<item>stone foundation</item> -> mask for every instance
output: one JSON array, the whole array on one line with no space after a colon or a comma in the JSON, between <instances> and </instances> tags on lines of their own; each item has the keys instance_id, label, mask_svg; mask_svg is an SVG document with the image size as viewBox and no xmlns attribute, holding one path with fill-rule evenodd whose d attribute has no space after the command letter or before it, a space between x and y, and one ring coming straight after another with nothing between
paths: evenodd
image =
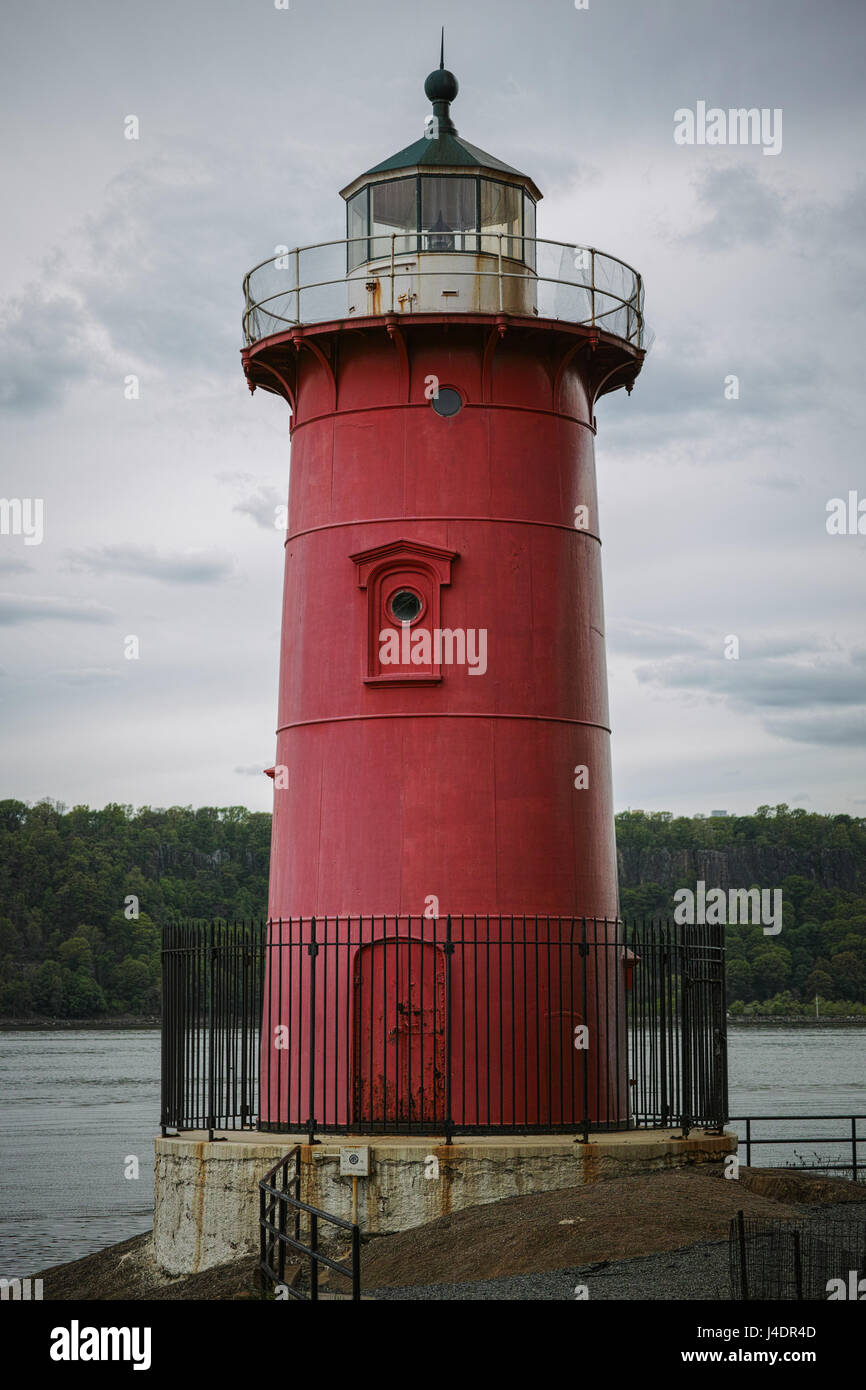
<instances>
[{"instance_id":1,"label":"stone foundation","mask_svg":"<svg viewBox=\"0 0 866 1390\"><path fill-rule=\"evenodd\" d=\"M382 1234L421 1225L453 1210L538 1191L585 1186L611 1177L696 1164L718 1164L737 1147L736 1135L694 1132L685 1140L675 1131L631 1131L593 1136L586 1145L567 1136L462 1137L445 1147L440 1137L334 1136L310 1147L301 1136L235 1131L212 1143L200 1132L156 1139L154 1249L158 1266L169 1274L196 1273L258 1250L259 1179L296 1144L301 1144L303 1201L351 1220L351 1177L340 1175L340 1148L370 1147L370 1177L359 1179L359 1224L363 1232Z\"/></svg>"}]
</instances>

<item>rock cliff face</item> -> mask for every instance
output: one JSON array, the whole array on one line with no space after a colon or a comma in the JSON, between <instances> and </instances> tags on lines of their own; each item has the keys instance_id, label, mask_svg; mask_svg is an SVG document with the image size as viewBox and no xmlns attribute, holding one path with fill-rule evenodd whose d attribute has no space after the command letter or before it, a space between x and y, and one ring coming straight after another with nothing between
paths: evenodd
<instances>
[{"instance_id":1,"label":"rock cliff face","mask_svg":"<svg viewBox=\"0 0 866 1390\"><path fill-rule=\"evenodd\" d=\"M155 858L158 876L174 869L187 870L191 868L215 868L232 863L242 864L246 868L251 869L261 867L260 860L267 864L267 854L260 854L253 850L249 849L233 853L229 848L222 848L209 852L180 848L171 844L160 844Z\"/></svg>"},{"instance_id":2,"label":"rock cliff face","mask_svg":"<svg viewBox=\"0 0 866 1390\"><path fill-rule=\"evenodd\" d=\"M780 847L743 844L723 850L680 850L628 847L618 850L620 884L622 888L634 888L647 883L656 883L665 888L689 887L701 879L708 887L745 888L754 885L770 888L779 886L788 875L798 875L811 880L829 890L856 891L863 888L866 874L858 864L856 853L847 849L826 849L807 852Z\"/></svg>"},{"instance_id":3,"label":"rock cliff face","mask_svg":"<svg viewBox=\"0 0 866 1390\"><path fill-rule=\"evenodd\" d=\"M780 885L788 875L800 875L830 890L856 891L866 889L866 866L859 866L855 852L847 849L826 849L807 852L782 847L741 844L722 850L674 850L652 847L626 847L617 850L621 888L632 888L648 883L656 883L665 888L687 887L702 879L708 887L739 888L756 884L768 888ZM155 867L157 876L172 870L212 869L235 862L247 869L260 868L267 856L248 849L236 854L225 848L207 853L160 844Z\"/></svg>"}]
</instances>

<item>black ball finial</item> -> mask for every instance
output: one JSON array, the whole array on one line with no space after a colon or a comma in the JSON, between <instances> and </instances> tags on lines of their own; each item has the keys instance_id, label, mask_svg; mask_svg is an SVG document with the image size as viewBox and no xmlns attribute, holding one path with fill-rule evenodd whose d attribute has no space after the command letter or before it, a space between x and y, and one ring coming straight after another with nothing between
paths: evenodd
<instances>
[{"instance_id":1,"label":"black ball finial","mask_svg":"<svg viewBox=\"0 0 866 1390\"><path fill-rule=\"evenodd\" d=\"M449 105L458 95L459 85L454 74L444 67L444 27L443 25L439 68L432 71L425 80L424 89L427 97L433 105L434 114L439 121L439 130L456 134L456 128L450 118Z\"/></svg>"},{"instance_id":2,"label":"black ball finial","mask_svg":"<svg viewBox=\"0 0 866 1390\"><path fill-rule=\"evenodd\" d=\"M431 102L439 101L452 102L458 94L459 86L457 79L448 69L440 68L432 71L425 80L424 89L426 95Z\"/></svg>"}]
</instances>

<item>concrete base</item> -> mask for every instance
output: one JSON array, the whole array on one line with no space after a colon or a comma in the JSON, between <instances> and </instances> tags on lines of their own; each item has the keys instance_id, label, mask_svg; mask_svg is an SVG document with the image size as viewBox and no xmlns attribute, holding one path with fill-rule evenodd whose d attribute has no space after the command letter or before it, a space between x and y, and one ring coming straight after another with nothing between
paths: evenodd
<instances>
[{"instance_id":1,"label":"concrete base","mask_svg":"<svg viewBox=\"0 0 866 1390\"><path fill-rule=\"evenodd\" d=\"M693 1132L686 1140L675 1130L631 1131L595 1135L585 1144L564 1136L463 1137L444 1147L440 1136L335 1136L310 1147L302 1135L276 1135L254 1131L229 1131L222 1141L208 1142L206 1132L185 1132L182 1136L156 1139L154 1249L158 1266L170 1274L194 1273L258 1251L259 1179L296 1144L302 1145L302 1201L351 1220L351 1177L340 1177L340 1148L370 1146L370 1177L359 1179L359 1224L363 1232L382 1234L421 1225L453 1210L534 1192L580 1186L631 1173L721 1161L737 1149L736 1135Z\"/></svg>"}]
</instances>

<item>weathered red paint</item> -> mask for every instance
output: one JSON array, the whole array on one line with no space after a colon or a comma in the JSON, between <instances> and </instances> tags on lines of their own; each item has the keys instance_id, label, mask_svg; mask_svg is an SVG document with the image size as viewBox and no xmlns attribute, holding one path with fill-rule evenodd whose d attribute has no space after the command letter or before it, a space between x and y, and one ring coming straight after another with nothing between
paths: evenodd
<instances>
[{"instance_id":1,"label":"weathered red paint","mask_svg":"<svg viewBox=\"0 0 866 1390\"><path fill-rule=\"evenodd\" d=\"M441 913L615 917L618 911L593 414L597 395L633 381L644 354L618 339L584 326L498 315L424 315L318 325L265 339L243 353L249 383L285 393L294 408L276 766L287 768L287 786L275 785L269 912L272 919L376 914L420 916L433 896ZM316 1020L319 1033L345 1016L347 1037L330 1089L324 1081L310 1097L305 1065L262 1096L263 1123L310 1111L322 1126L352 1124L352 1107L399 1073L409 1096L442 1086L438 947L406 941L358 949L352 991L323 992ZM426 604L418 624L488 632L485 674L457 665L379 668L373 645L390 620L386 595L406 582ZM603 1055L608 1014L621 1014L622 971L599 992L599 1017L585 1018L558 978L551 984L544 1025L556 1035L544 1056L554 1078L571 1065L574 1024L590 1022ZM490 971L481 983L481 1008L494 1027L526 1028L523 1003L498 1000ZM424 394L429 376L461 392L465 407L452 418L439 417ZM430 1036L419 1055L385 1025L398 1003ZM500 1105L479 1113L472 1086L459 1123L492 1125L513 1120ZM268 981L270 1018L278 1023L277 994L303 993L301 949L293 982ZM549 1119L565 1125L583 1116L583 1095ZM461 1040L467 1020L454 1020L455 1059L464 1067ZM575 789L576 768L588 768L589 787ZM588 507L589 526L575 527L576 508ZM485 1090L487 1059L477 1061Z\"/></svg>"}]
</instances>

